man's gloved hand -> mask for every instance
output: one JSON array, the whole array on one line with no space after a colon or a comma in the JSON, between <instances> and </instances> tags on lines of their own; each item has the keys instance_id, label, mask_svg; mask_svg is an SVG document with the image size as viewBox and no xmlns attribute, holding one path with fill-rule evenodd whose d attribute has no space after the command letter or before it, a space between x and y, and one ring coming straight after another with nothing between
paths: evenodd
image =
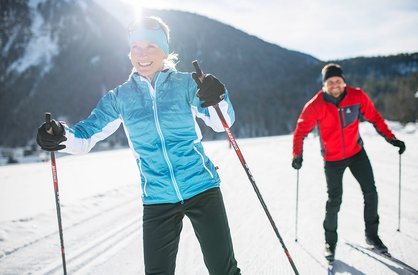
<instances>
[{"instance_id":1,"label":"man's gloved hand","mask_svg":"<svg viewBox=\"0 0 418 275\"><path fill-rule=\"evenodd\" d=\"M298 156L294 158L293 157L292 163L292 167L297 170L299 170L302 166L303 159L302 156Z\"/></svg>"},{"instance_id":2,"label":"man's gloved hand","mask_svg":"<svg viewBox=\"0 0 418 275\"><path fill-rule=\"evenodd\" d=\"M67 140L65 136L65 132L64 128L61 123L55 120L51 120L49 124L50 129L46 129L48 123L44 123L38 128L37 137L37 142L40 147L44 150L49 151L57 151L65 148L65 145L60 145L60 143Z\"/></svg>"},{"instance_id":3,"label":"man's gloved hand","mask_svg":"<svg viewBox=\"0 0 418 275\"><path fill-rule=\"evenodd\" d=\"M399 147L399 154L401 154L405 151L406 147L404 142L397 139L398 138L394 138L388 142L394 146Z\"/></svg>"},{"instance_id":4,"label":"man's gloved hand","mask_svg":"<svg viewBox=\"0 0 418 275\"><path fill-rule=\"evenodd\" d=\"M198 98L202 101L201 107L205 107L204 108L215 105L225 98L225 88L224 84L219 81L216 77L208 73L203 80L204 81L200 84L196 94ZM192 73L192 78L197 82L195 83L200 83L199 78L196 73Z\"/></svg>"}]
</instances>

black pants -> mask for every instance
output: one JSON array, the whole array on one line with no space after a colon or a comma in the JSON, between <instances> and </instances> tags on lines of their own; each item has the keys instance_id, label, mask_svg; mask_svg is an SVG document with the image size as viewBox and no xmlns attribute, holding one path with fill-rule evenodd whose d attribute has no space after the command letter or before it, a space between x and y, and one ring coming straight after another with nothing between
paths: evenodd
<instances>
[{"instance_id":1,"label":"black pants","mask_svg":"<svg viewBox=\"0 0 418 275\"><path fill-rule=\"evenodd\" d=\"M212 188L182 203L170 204L144 205L143 222L143 232L144 252L145 270L146 274L174 274L179 241L182 228L182 220L185 215L190 219L201 248L203 255L205 264L210 274L228 275L229 274L240 274L240 270L237 266L237 261L235 260L229 226L221 192L219 188Z\"/></svg>"},{"instance_id":2,"label":"black pants","mask_svg":"<svg viewBox=\"0 0 418 275\"><path fill-rule=\"evenodd\" d=\"M343 187L342 182L343 174L346 168L348 167L353 175L359 183L363 194L364 202L364 210L365 234L369 236L376 236L377 234L379 222L379 217L377 212L378 204L378 197L374 180L373 171L368 156L363 148L360 152L350 158L339 161L325 161L325 173L327 184L328 199L326 205L326 213L323 225L325 232L325 241L331 245L336 245L338 238L337 230L338 218L338 214L342 200Z\"/></svg>"}]
</instances>

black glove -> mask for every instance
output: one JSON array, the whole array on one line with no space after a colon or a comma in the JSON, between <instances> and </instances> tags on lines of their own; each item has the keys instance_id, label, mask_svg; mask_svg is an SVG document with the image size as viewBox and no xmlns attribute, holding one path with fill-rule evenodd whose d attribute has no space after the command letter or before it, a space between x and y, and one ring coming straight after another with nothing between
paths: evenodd
<instances>
[{"instance_id":1,"label":"black glove","mask_svg":"<svg viewBox=\"0 0 418 275\"><path fill-rule=\"evenodd\" d=\"M49 134L47 131L46 127L46 123L44 123L38 128L37 139L36 139L38 144L43 150L50 151L57 151L65 148L67 146L63 145L60 145L60 143L67 140L65 136L65 132L64 128L61 123L55 120L51 120L49 124L49 126L52 130L53 134Z\"/></svg>"},{"instance_id":2,"label":"black glove","mask_svg":"<svg viewBox=\"0 0 418 275\"><path fill-rule=\"evenodd\" d=\"M394 146L399 147L399 154L401 154L405 151L406 147L404 142L399 140L395 138L391 139L393 140L389 140L389 143L393 145Z\"/></svg>"},{"instance_id":3,"label":"black glove","mask_svg":"<svg viewBox=\"0 0 418 275\"><path fill-rule=\"evenodd\" d=\"M299 170L302 166L303 159L302 156L298 156L294 158L293 157L292 163L292 167L297 170Z\"/></svg>"},{"instance_id":4,"label":"black glove","mask_svg":"<svg viewBox=\"0 0 418 275\"><path fill-rule=\"evenodd\" d=\"M224 84L219 81L215 76L209 74L205 76L203 82L199 86L199 88L196 94L198 98L202 101L201 107L207 107L215 105L225 98L225 88ZM199 78L196 73L192 73L192 77L196 83L200 83Z\"/></svg>"}]
</instances>

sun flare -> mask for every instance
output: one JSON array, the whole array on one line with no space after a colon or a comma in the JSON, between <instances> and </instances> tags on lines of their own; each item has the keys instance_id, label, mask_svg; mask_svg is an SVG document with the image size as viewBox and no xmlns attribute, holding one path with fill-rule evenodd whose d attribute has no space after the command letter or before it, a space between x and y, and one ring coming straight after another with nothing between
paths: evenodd
<instances>
[{"instance_id":1,"label":"sun flare","mask_svg":"<svg viewBox=\"0 0 418 275\"><path fill-rule=\"evenodd\" d=\"M132 11L136 20L142 17L143 9L162 9L167 8L166 1L158 1L152 0L154 1L144 0L124 0L124 2L125 2L132 7Z\"/></svg>"}]
</instances>

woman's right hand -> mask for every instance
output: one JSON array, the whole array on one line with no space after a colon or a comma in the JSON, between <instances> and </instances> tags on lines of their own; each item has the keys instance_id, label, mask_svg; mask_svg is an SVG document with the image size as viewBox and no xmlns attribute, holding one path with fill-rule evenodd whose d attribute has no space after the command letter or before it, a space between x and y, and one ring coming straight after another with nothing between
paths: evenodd
<instances>
[{"instance_id":1,"label":"woman's right hand","mask_svg":"<svg viewBox=\"0 0 418 275\"><path fill-rule=\"evenodd\" d=\"M50 151L56 151L64 149L67 146L63 145L60 145L60 143L67 140L65 136L65 131L63 125L59 122L55 120L51 120L48 124L49 128L47 130L47 123L43 123L38 129L37 136L36 140L38 144L43 150Z\"/></svg>"}]
</instances>

